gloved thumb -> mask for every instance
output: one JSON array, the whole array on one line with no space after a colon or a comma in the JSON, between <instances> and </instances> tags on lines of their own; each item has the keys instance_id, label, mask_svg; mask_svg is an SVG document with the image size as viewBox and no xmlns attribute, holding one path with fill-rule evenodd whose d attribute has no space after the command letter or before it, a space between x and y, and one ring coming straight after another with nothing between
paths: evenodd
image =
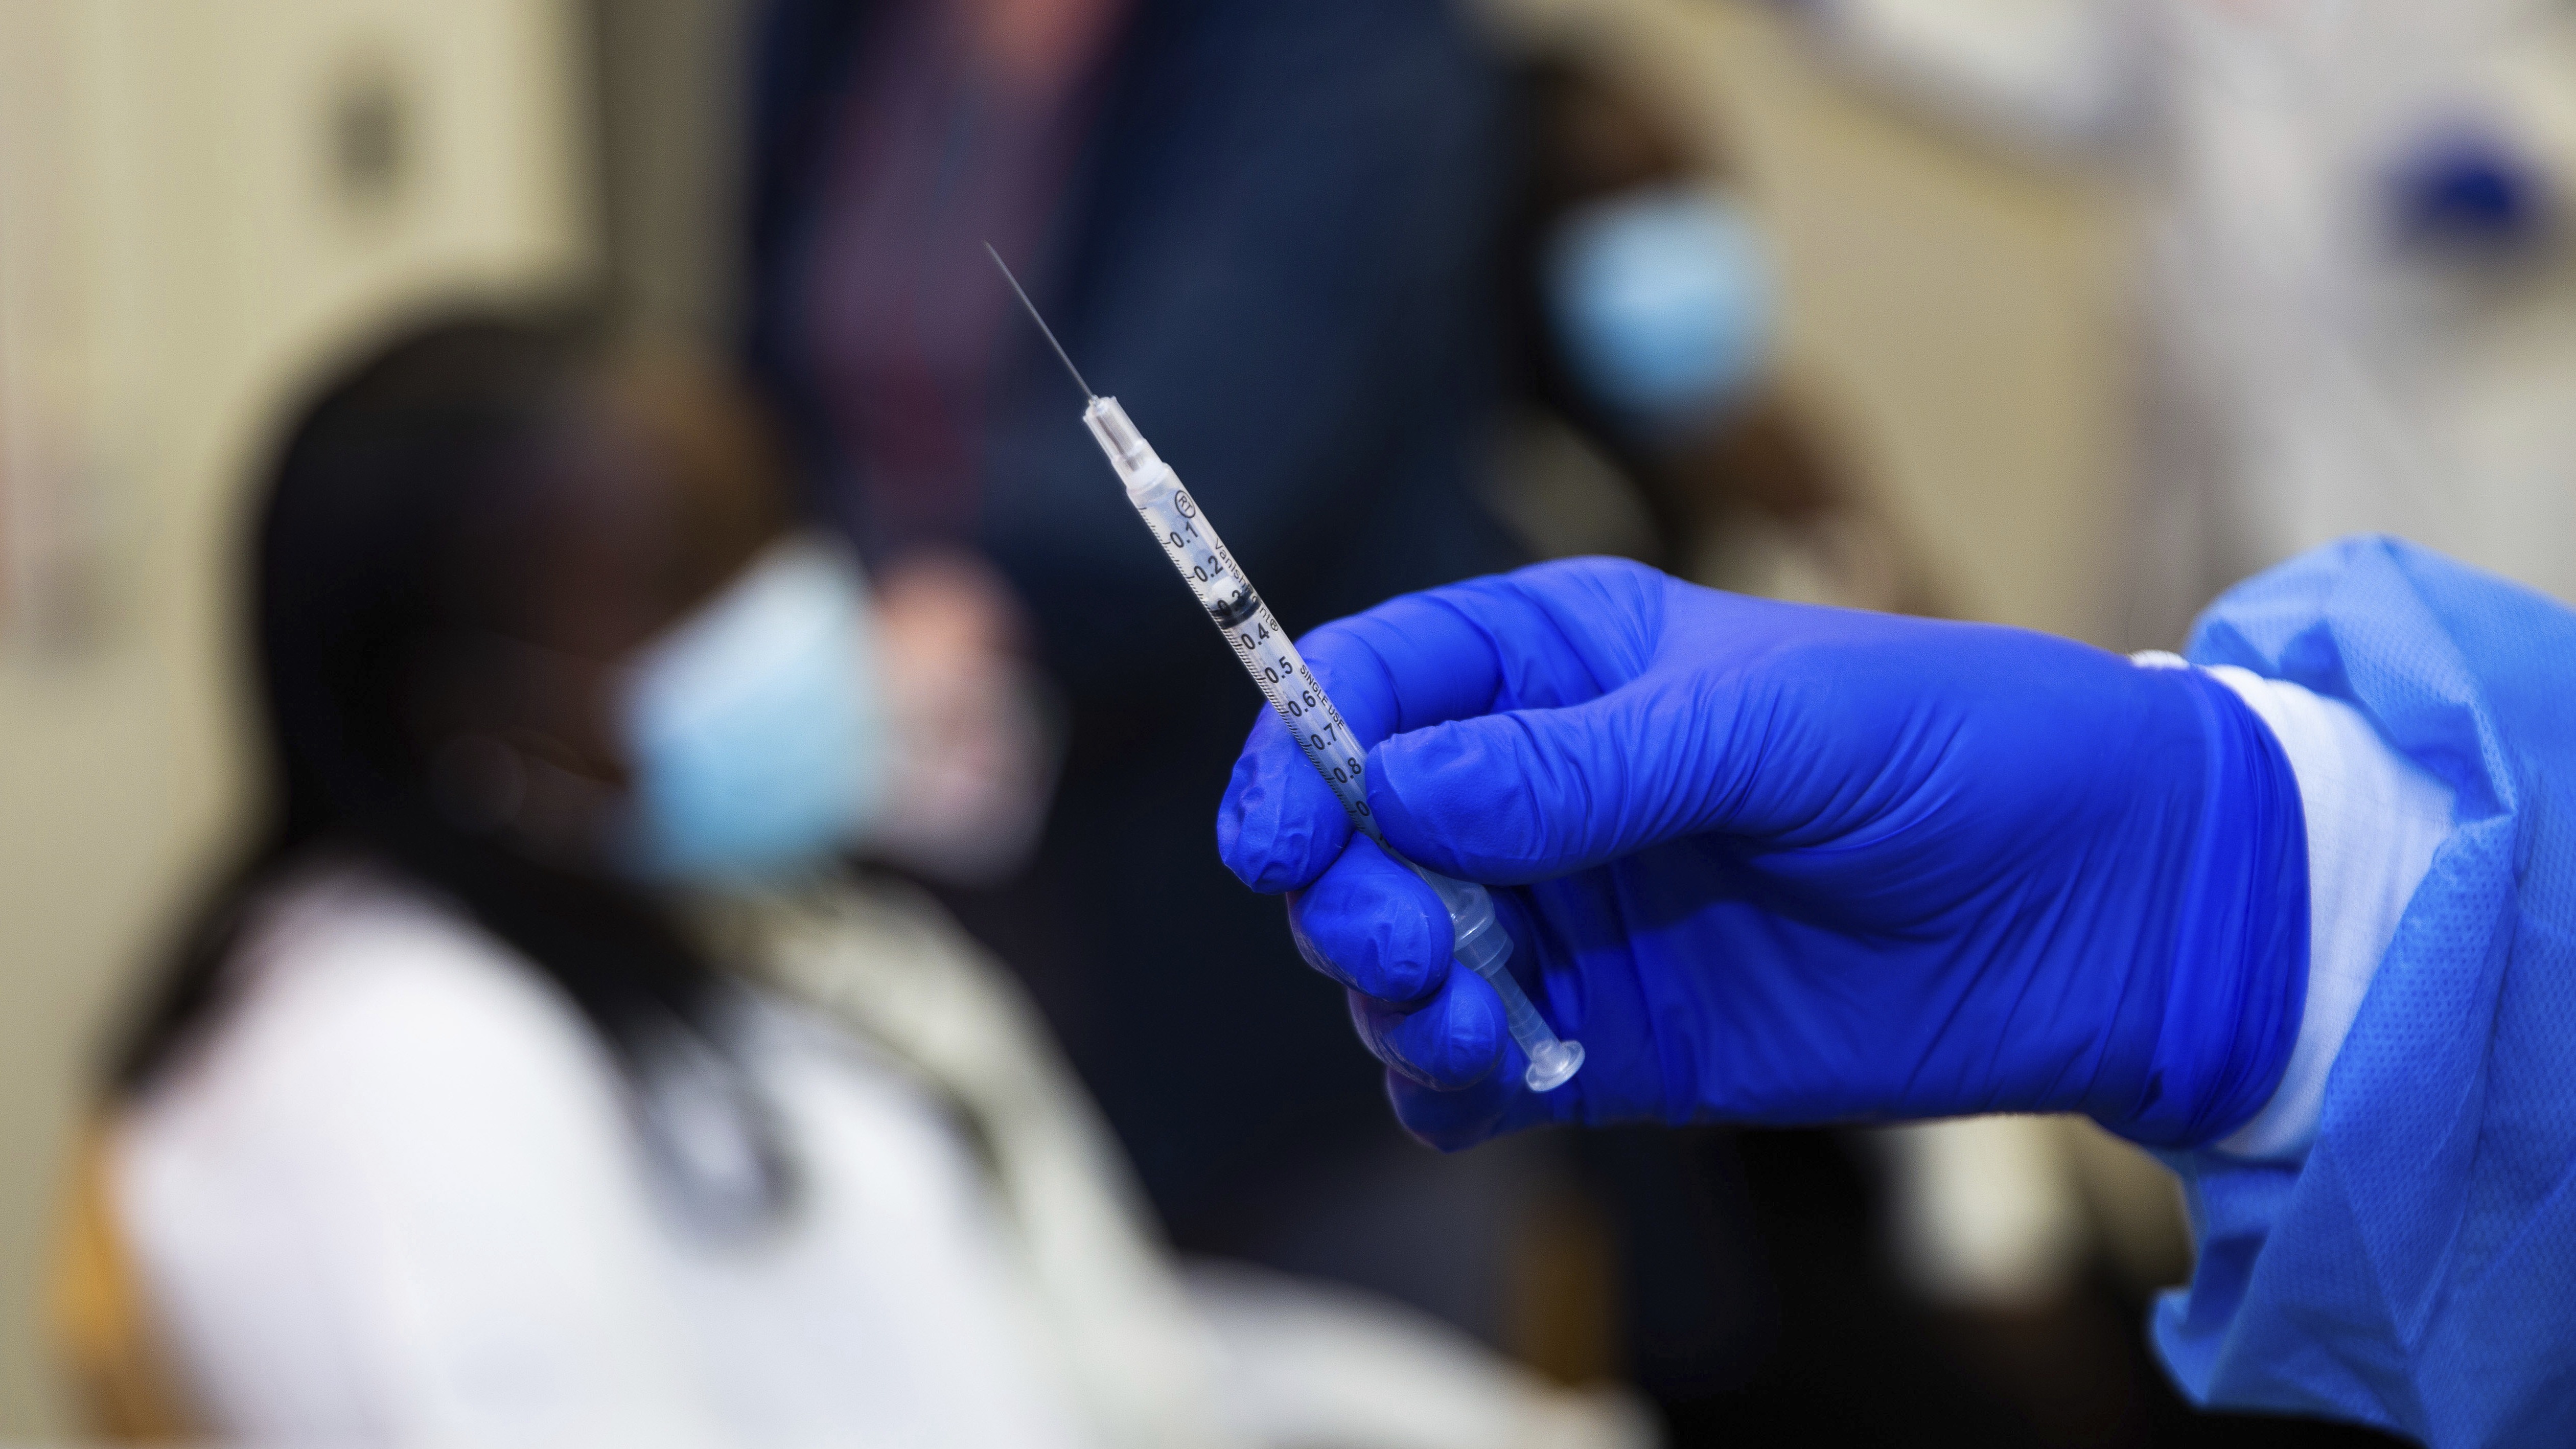
<instances>
[{"instance_id":1,"label":"gloved thumb","mask_svg":"<svg viewBox=\"0 0 2576 1449\"><path fill-rule=\"evenodd\" d=\"M1713 804L1724 799L1732 768L1724 749L1725 724L1707 719L1707 701L1651 675L1577 706L1509 711L1445 723L1391 737L1370 758L1370 804L1390 842L1414 861L1458 878L1496 884L1523 883L1579 870L1712 825Z\"/></svg>"}]
</instances>

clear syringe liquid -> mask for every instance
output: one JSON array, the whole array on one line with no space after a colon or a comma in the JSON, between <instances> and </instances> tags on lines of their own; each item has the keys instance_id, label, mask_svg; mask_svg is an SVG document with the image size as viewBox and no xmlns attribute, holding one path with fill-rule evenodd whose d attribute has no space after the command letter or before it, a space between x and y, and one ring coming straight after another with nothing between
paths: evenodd
<instances>
[{"instance_id":1,"label":"clear syringe liquid","mask_svg":"<svg viewBox=\"0 0 2576 1449\"><path fill-rule=\"evenodd\" d=\"M1367 803L1365 754L1324 689L1169 465L1161 460L1115 399L1092 392L996 253L993 259L1086 395L1085 422L1144 522L1317 772L1333 791L1355 828L1430 886L1450 915L1454 957L1488 983L1500 999L1509 1032L1528 1060L1524 1081L1533 1091L1548 1092L1573 1077L1585 1059L1582 1045L1556 1036L1506 966L1514 946L1483 886L1434 873L1406 859L1386 842Z\"/></svg>"}]
</instances>

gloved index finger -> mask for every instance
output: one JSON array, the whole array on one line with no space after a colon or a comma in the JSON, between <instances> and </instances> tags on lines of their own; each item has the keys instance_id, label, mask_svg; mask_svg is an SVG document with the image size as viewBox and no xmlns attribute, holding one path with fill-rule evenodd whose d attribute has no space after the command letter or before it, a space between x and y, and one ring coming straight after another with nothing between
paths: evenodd
<instances>
[{"instance_id":1,"label":"gloved index finger","mask_svg":"<svg viewBox=\"0 0 2576 1449\"><path fill-rule=\"evenodd\" d=\"M1313 631L1300 645L1319 682L1325 686L1364 752L1394 734L1487 712L1494 707L1502 676L1494 638L1446 597L1471 586L1456 587L1400 597Z\"/></svg>"},{"instance_id":2,"label":"gloved index finger","mask_svg":"<svg viewBox=\"0 0 2576 1449\"><path fill-rule=\"evenodd\" d=\"M1258 891L1275 894L1309 886L1339 856L1354 832L1339 800L1316 773L1281 720L1265 704L1234 767L1217 818L1217 842L1221 858L1245 884Z\"/></svg>"},{"instance_id":3,"label":"gloved index finger","mask_svg":"<svg viewBox=\"0 0 2576 1449\"><path fill-rule=\"evenodd\" d=\"M1297 645L1318 682L1330 695L1360 755L1396 731L1491 707L1499 674L1491 645L1460 613L1416 594L1391 601L1363 614L1312 631ZM1312 883L1345 847L1352 831L1339 801L1306 759L1291 728L1266 707L1255 723L1233 773L1217 820L1220 855L1246 884L1269 893L1297 889Z\"/></svg>"},{"instance_id":4,"label":"gloved index finger","mask_svg":"<svg viewBox=\"0 0 2576 1449\"><path fill-rule=\"evenodd\" d=\"M1629 593L1647 593L1661 576L1625 561L1576 559L1404 596L1315 630L1298 642L1301 654L1333 700L1362 755L1392 736L1507 708L1569 705L1599 696L1610 683L1601 674L1631 640L1594 638L1550 601L1568 592L1591 605L1587 615L1640 613ZM1346 844L1351 831L1337 801L1306 764L1290 729L1265 711L1237 765L1217 822L1221 854L1238 876L1257 889L1274 892L1300 888L1318 877Z\"/></svg>"},{"instance_id":5,"label":"gloved index finger","mask_svg":"<svg viewBox=\"0 0 2576 1449\"><path fill-rule=\"evenodd\" d=\"M1345 714L1359 743L1369 748L1392 736L1506 710L1576 706L1599 698L1632 679L1651 662L1661 628L1664 575L1628 560L1589 558L1556 561L1402 597L1316 631L1301 647Z\"/></svg>"}]
</instances>

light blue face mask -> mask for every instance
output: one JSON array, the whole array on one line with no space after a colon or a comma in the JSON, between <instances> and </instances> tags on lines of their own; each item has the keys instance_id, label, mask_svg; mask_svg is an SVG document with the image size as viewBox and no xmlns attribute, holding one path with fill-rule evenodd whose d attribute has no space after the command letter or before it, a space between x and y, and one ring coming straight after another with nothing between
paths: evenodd
<instances>
[{"instance_id":1,"label":"light blue face mask","mask_svg":"<svg viewBox=\"0 0 2576 1449\"><path fill-rule=\"evenodd\" d=\"M670 882L751 883L809 868L858 836L884 810L890 763L869 596L855 566L841 551L814 538L793 537L772 547L725 590L641 651L623 702L622 726L633 772L630 862L645 877Z\"/></svg>"},{"instance_id":2,"label":"light blue face mask","mask_svg":"<svg viewBox=\"0 0 2576 1449\"><path fill-rule=\"evenodd\" d=\"M1621 421L1647 434L1671 434L1704 422L1748 391L1767 363L1776 317L1775 282L1757 231L1740 203L1700 186L1669 186L1625 192L1584 205L1559 221L1544 260L1547 301L1554 326L1579 384Z\"/></svg>"}]
</instances>

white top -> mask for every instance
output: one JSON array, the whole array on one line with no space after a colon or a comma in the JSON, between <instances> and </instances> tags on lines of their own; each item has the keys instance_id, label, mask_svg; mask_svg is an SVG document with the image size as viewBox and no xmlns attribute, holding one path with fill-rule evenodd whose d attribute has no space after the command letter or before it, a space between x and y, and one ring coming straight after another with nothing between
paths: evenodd
<instances>
[{"instance_id":1,"label":"white top","mask_svg":"<svg viewBox=\"0 0 2576 1449\"><path fill-rule=\"evenodd\" d=\"M2284 750L2300 795L2308 866L2311 958L2299 1034L2276 1092L2254 1118L2215 1145L2218 1151L2249 1158L2302 1158L2319 1128L2326 1079L2408 906L2452 827L2453 791L2381 737L2363 713L2349 703L2231 665L2208 671L2246 702ZM2143 651L2131 657L2143 668L2192 668L2169 651Z\"/></svg>"},{"instance_id":2,"label":"white top","mask_svg":"<svg viewBox=\"0 0 2576 1449\"><path fill-rule=\"evenodd\" d=\"M761 1009L761 1074L798 1160L803 1194L787 1229L732 1245L684 1229L649 1178L615 1069L572 1006L468 924L368 874L349 872L294 892L256 929L236 964L240 994L223 1029L122 1123L112 1163L123 1228L203 1404L225 1429L267 1441L1056 1445L1075 1443L1067 1393L1040 1353L975 1167L920 1090L880 1056L771 997Z\"/></svg>"},{"instance_id":3,"label":"white top","mask_svg":"<svg viewBox=\"0 0 2576 1449\"><path fill-rule=\"evenodd\" d=\"M2255 1117L2216 1145L2220 1151L2247 1157L2292 1158L2304 1155L2318 1128L2327 1076L2404 913L2452 826L2453 791L2386 742L2353 705L2230 665L2210 671L2239 695L2270 728L2291 764L2302 802L2309 867L2310 965L2300 1033L2275 1095Z\"/></svg>"},{"instance_id":4,"label":"white top","mask_svg":"<svg viewBox=\"0 0 2576 1449\"><path fill-rule=\"evenodd\" d=\"M779 1120L800 1184L793 1215L771 1231L734 1241L692 1226L648 1161L624 1081L585 1022L543 978L458 914L372 870L342 865L275 891L236 952L224 1016L117 1124L108 1168L119 1224L166 1338L212 1428L254 1443L976 1446L1334 1444L1388 1449L1637 1448L1653 1435L1624 1399L1556 1392L1444 1328L1388 1306L1241 1268L1187 1278L1153 1234L1105 1132L1018 993L926 900L892 889L842 889L709 911L706 925L779 987L755 989L737 1050Z\"/></svg>"}]
</instances>

